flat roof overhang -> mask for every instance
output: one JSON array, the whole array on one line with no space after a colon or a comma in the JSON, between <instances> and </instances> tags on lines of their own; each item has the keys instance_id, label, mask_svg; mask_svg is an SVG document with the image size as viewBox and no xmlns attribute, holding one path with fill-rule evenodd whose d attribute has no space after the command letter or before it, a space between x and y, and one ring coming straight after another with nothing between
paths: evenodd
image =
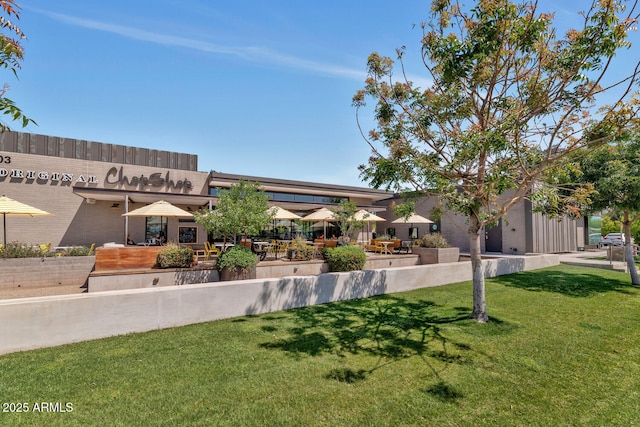
<instances>
[{"instance_id":1,"label":"flat roof overhang","mask_svg":"<svg viewBox=\"0 0 640 427\"><path fill-rule=\"evenodd\" d=\"M127 196L130 202L137 203L146 203L150 204L159 200L163 200L176 205L187 205L199 207L208 207L210 202L213 207L217 204L217 197L200 195L188 195L147 192L135 192L119 190L101 189L74 188L74 194L84 198L89 199L112 202L124 202ZM321 207L331 207L336 205L298 202L277 201L269 204L276 205L288 210L295 211L308 211L317 209ZM377 206L358 206L358 208L363 208L373 212L385 211L387 207Z\"/></svg>"},{"instance_id":2,"label":"flat roof overhang","mask_svg":"<svg viewBox=\"0 0 640 427\"><path fill-rule=\"evenodd\" d=\"M164 200L175 205L179 205L208 206L210 202L215 205L216 198L212 196L148 192L136 192L120 190L83 188L74 187L73 192L84 199L89 199L113 202L124 202L128 195L129 201L135 203L152 203L160 200Z\"/></svg>"},{"instance_id":3,"label":"flat roof overhang","mask_svg":"<svg viewBox=\"0 0 640 427\"><path fill-rule=\"evenodd\" d=\"M362 187L348 186L326 184L261 177L245 176L241 175L213 172L210 174L209 187L216 187L229 188L231 184L235 184L242 180L260 183L264 191L274 192L295 193L313 195L368 199L372 202L388 199L393 197L393 193L383 190Z\"/></svg>"}]
</instances>

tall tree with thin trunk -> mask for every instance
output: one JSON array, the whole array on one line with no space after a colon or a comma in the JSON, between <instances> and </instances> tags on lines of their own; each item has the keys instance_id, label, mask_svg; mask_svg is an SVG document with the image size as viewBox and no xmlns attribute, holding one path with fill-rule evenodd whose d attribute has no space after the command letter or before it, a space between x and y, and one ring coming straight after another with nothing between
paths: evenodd
<instances>
[{"instance_id":1,"label":"tall tree with thin trunk","mask_svg":"<svg viewBox=\"0 0 640 427\"><path fill-rule=\"evenodd\" d=\"M581 25L559 37L554 26L553 13L540 13L536 1L478 0L471 9L453 0L433 0L431 21L422 24L421 54L429 85L424 88L415 87L405 73L405 47L397 50L400 73L394 75L394 60L373 52L368 59L368 76L363 90L357 92L353 99L359 123L364 112L374 115L375 129L363 134L373 151L369 161L360 167L362 175L371 185L400 192L412 190L424 195L437 196L443 207L467 217L473 282L473 318L481 322L488 321L481 254L481 237L484 227L496 223L516 204L532 196L534 188L550 170L558 169L575 151L596 148L623 132L636 115L637 103L630 99L639 65L627 66L627 74L623 78L609 79L614 57L620 50L631 48L626 36L636 23L634 2L595 0L582 15ZM367 110L367 99L375 100L374 108ZM585 196L578 192L573 197Z\"/></svg>"},{"instance_id":2,"label":"tall tree with thin trunk","mask_svg":"<svg viewBox=\"0 0 640 427\"><path fill-rule=\"evenodd\" d=\"M619 138L615 142L607 145L591 153L580 160L580 177L582 181L593 184L596 192L592 197L593 201L591 211L613 210L621 216L625 238L625 252L631 279L633 285L640 286L640 281L632 252L631 239L631 224L640 219L640 135L637 131Z\"/></svg>"}]
</instances>

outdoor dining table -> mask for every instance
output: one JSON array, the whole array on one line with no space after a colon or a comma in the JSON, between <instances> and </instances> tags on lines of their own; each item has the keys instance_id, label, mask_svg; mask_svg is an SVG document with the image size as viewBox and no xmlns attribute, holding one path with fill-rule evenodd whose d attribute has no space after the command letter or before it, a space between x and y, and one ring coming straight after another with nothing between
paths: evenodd
<instances>
[{"instance_id":1,"label":"outdoor dining table","mask_svg":"<svg viewBox=\"0 0 640 427\"><path fill-rule=\"evenodd\" d=\"M392 241L380 241L380 243L384 246L383 253L389 254L393 254L391 253L393 252L389 251L389 245L395 243Z\"/></svg>"}]
</instances>

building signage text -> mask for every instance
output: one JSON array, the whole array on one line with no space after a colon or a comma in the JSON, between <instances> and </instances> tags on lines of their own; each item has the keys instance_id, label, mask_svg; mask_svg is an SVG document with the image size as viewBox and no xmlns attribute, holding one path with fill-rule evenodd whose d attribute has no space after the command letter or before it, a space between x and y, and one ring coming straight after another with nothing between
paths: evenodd
<instances>
[{"instance_id":1,"label":"building signage text","mask_svg":"<svg viewBox=\"0 0 640 427\"><path fill-rule=\"evenodd\" d=\"M163 187L167 190L191 190L193 187L192 183L187 179L179 180L175 181L170 178L170 173L168 170L163 178L162 173L153 173L148 176L142 175L129 177L124 174L123 167L111 167L107 173L105 179L106 184L127 186L128 187L136 187L143 192L148 187L162 188Z\"/></svg>"},{"instance_id":2,"label":"building signage text","mask_svg":"<svg viewBox=\"0 0 640 427\"><path fill-rule=\"evenodd\" d=\"M74 178L74 174L70 173L53 172L29 170L0 168L0 179L9 177L11 179L22 179L44 181L74 182L81 183L98 184L97 176L88 176L80 175Z\"/></svg>"}]
</instances>

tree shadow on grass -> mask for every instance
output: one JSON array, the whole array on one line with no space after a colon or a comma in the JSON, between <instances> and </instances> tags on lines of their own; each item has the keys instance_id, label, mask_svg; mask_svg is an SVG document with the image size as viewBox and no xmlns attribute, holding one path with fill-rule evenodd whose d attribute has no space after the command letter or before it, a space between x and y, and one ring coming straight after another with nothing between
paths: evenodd
<instances>
[{"instance_id":1,"label":"tree shadow on grass","mask_svg":"<svg viewBox=\"0 0 640 427\"><path fill-rule=\"evenodd\" d=\"M468 308L441 306L426 300L410 301L394 296L386 295L377 297L308 307L292 310L294 326L290 328L288 337L260 344L264 348L282 350L296 357L332 354L343 357L350 355L369 355L376 358L375 366L368 369L354 369L346 367L331 370L324 378L347 383L353 383L365 380L368 374L395 361L411 357L419 357L426 361L431 370L442 384L434 365L437 360L445 364L465 362L465 353L472 350L467 344L455 342L441 334L441 325L470 320Z\"/></svg>"},{"instance_id":2,"label":"tree shadow on grass","mask_svg":"<svg viewBox=\"0 0 640 427\"><path fill-rule=\"evenodd\" d=\"M584 272L585 268L581 268L578 272L567 272L555 270L540 270L528 272L522 272L491 279L496 282L509 287L514 287L531 291L540 292L553 292L573 297L587 297L597 294L607 292L615 292L631 294L633 288L627 279L619 278L604 277L601 275Z\"/></svg>"}]
</instances>

